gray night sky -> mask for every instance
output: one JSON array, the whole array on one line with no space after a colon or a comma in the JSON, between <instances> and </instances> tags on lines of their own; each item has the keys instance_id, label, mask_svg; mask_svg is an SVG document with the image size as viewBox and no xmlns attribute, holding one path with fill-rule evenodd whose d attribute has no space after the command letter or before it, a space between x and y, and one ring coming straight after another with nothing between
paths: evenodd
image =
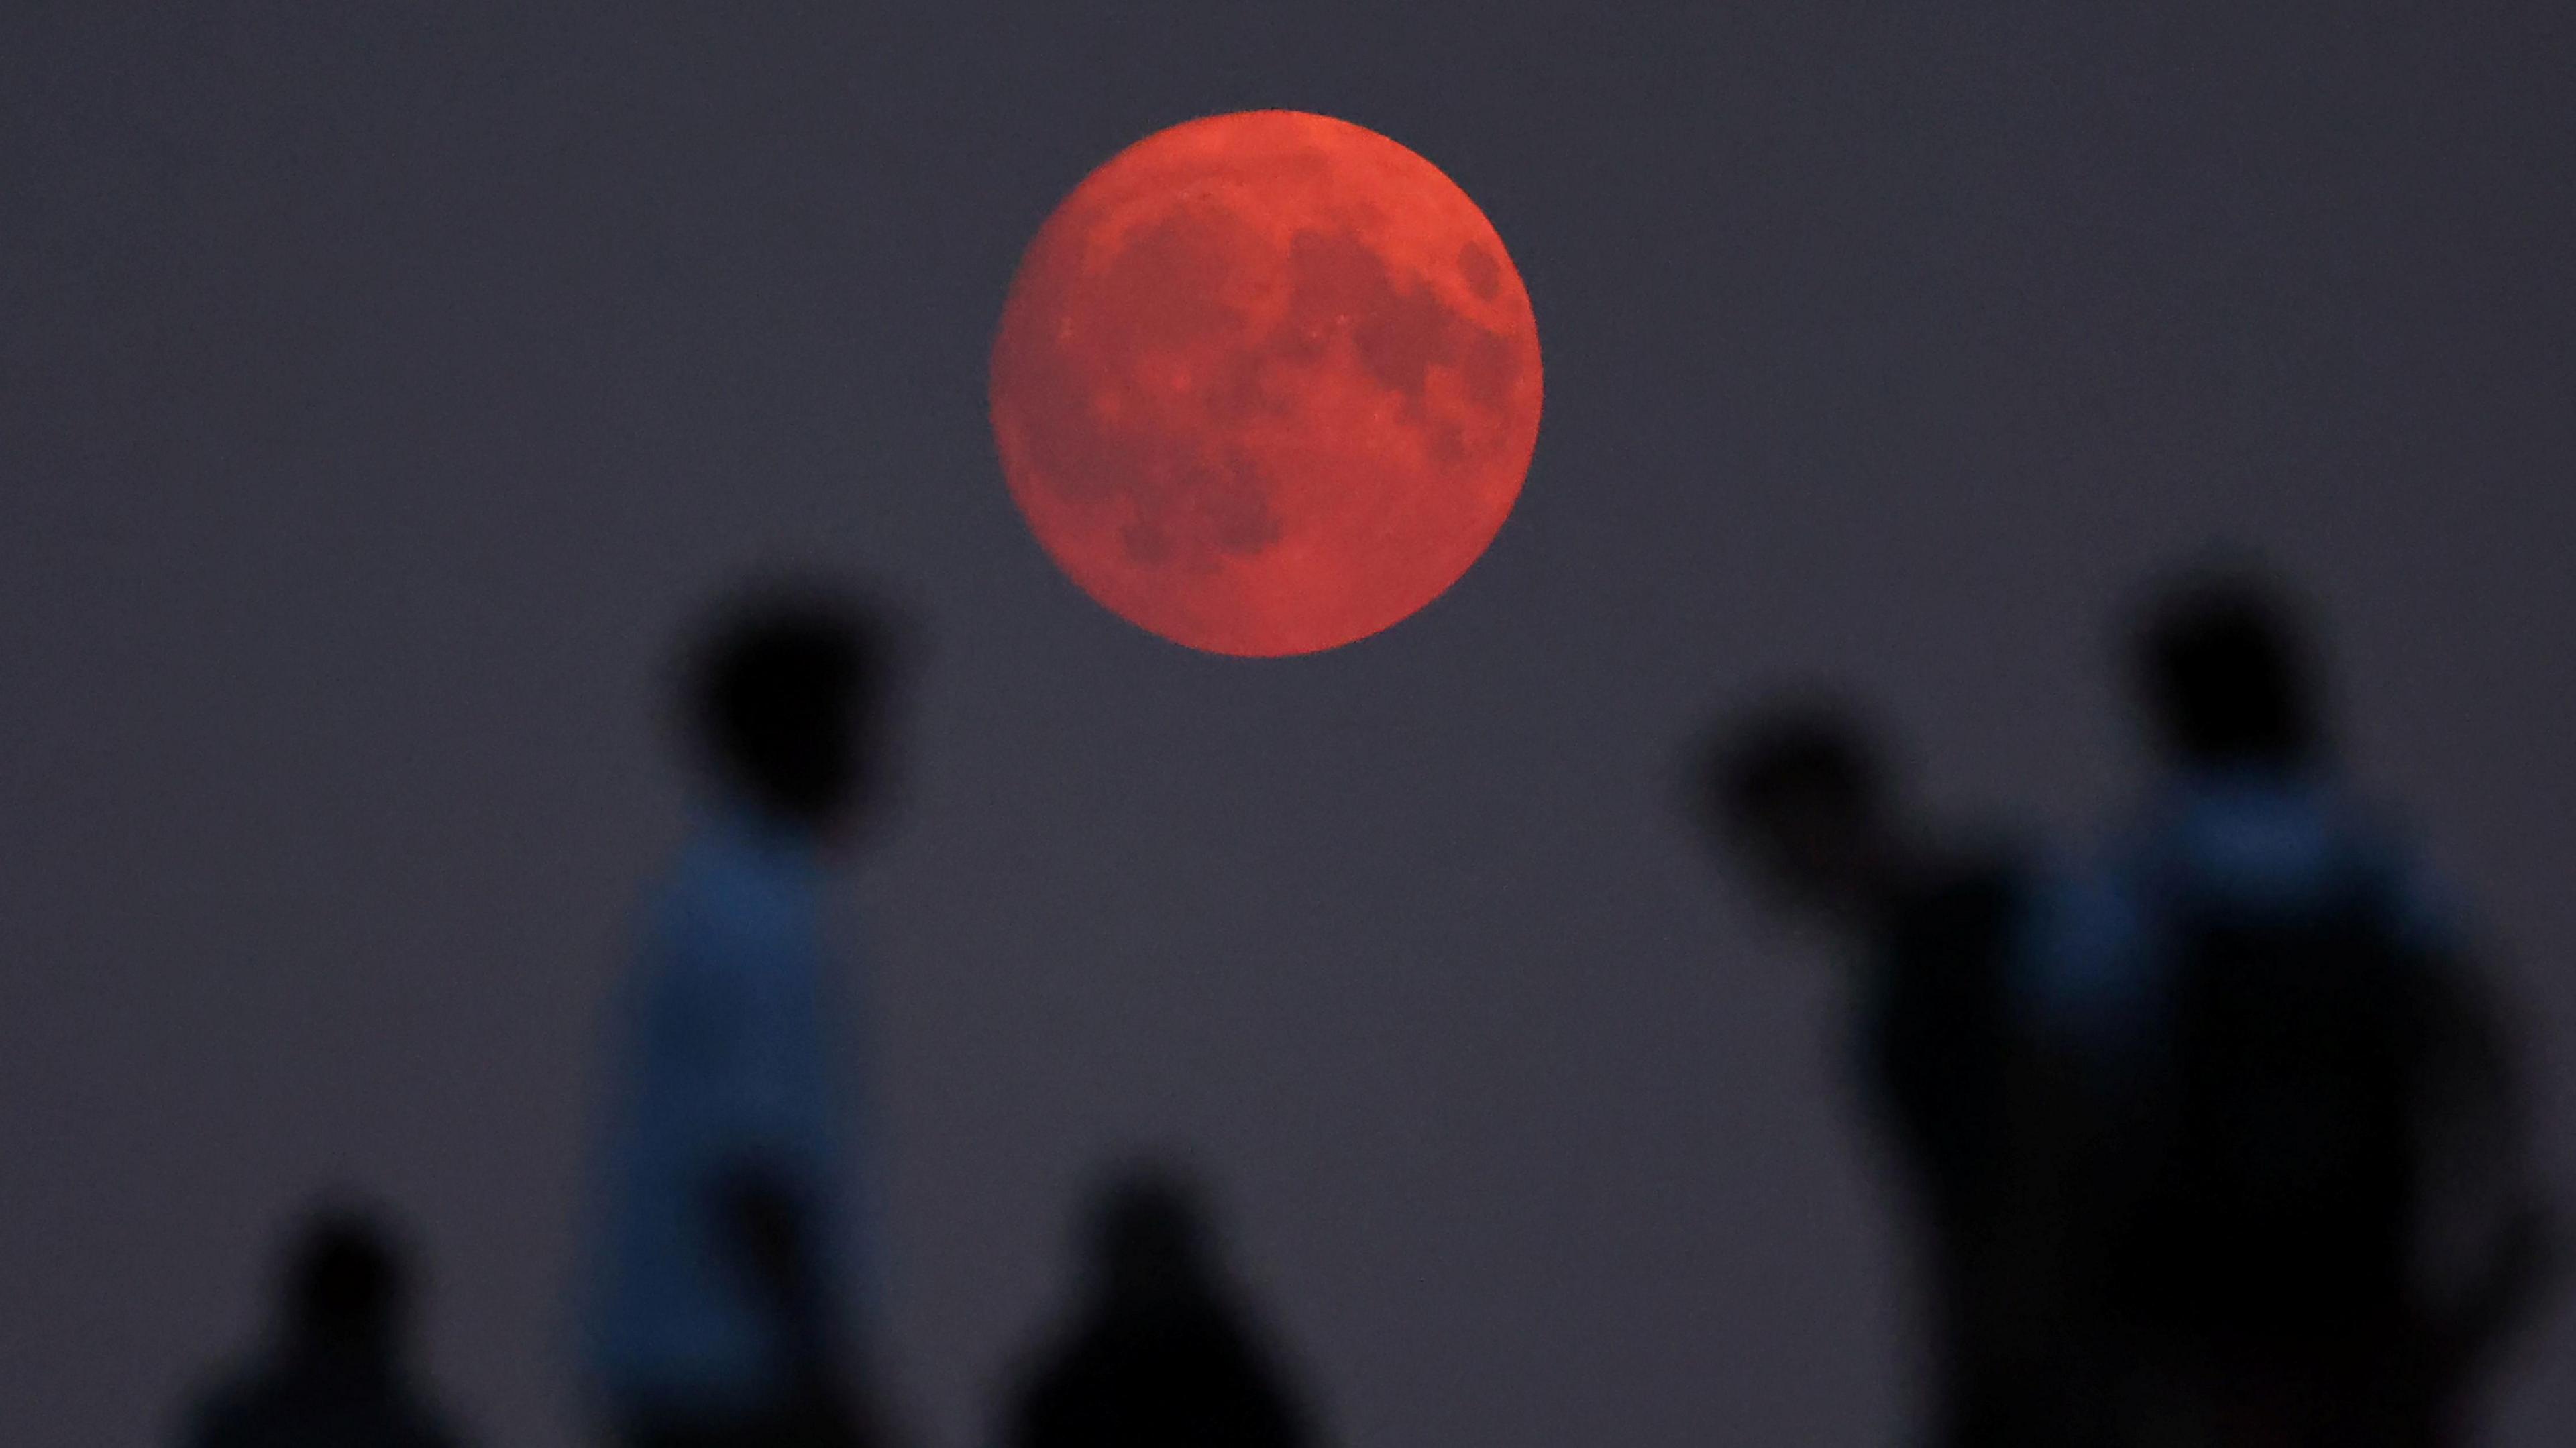
<instances>
[{"instance_id":1,"label":"gray night sky","mask_svg":"<svg viewBox=\"0 0 2576 1448\"><path fill-rule=\"evenodd\" d=\"M2576 613L2576 70L2563 6L1990 3L1910 15L1846 1L1662 8L1666 21L1463 5L1113 6L896 14L869 6L166 5L20 0L0 17L0 1433L24 1448L151 1442L190 1383L256 1329L272 1231L317 1186L371 1187L413 1211L436 1270L431 1355L459 1408L503 1444L572 1443L563 1307L600 1013L637 894L685 825L654 707L673 630L746 566L810 561L889 581L928 620L899 829L857 879L895 1239L894 1348L937 1448L968 1448L1011 1354L1057 1298L1064 1210L1098 1154L1135 1141L1199 1146L1231 1202L1245 1264L1352 1448L1889 1442L1905 1407L1905 1282L1884 1175L1851 1126L1825 976L1758 923L1695 854L1670 796L1674 750L1705 716L1787 676L1848 676L1910 724L1940 800L2071 835L2118 807L2136 777L2103 646L2131 584L2214 539L2272 548L2336 620L2358 770L2412 813L2487 923L2537 1041L2550 1120L2576 1121L2576 774L2566 759ZM1260 663L1190 654L1117 622L1058 577L1009 507L984 421L985 354L1018 251L1061 194L1123 144L1185 117L1261 105L1330 112L1414 146L1474 195L1517 257L1546 346L1547 415L1521 508L1460 587L1396 630L1326 656ZM2499 1441L2536 1448L2576 1416L2576 1313L2520 1362Z\"/></svg>"}]
</instances>

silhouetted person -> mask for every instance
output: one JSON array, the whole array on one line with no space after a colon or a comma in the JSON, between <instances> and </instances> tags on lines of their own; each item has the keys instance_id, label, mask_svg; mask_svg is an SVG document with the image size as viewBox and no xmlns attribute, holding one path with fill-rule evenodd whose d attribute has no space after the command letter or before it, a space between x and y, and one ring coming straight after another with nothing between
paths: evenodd
<instances>
[{"instance_id":1,"label":"silhouetted person","mask_svg":"<svg viewBox=\"0 0 2576 1448\"><path fill-rule=\"evenodd\" d=\"M1060 1341L1050 1346L1013 1404L1004 1448L1307 1448L1314 1440L1305 1415L1217 1261L1202 1209L1190 1190L1175 1177L1151 1170L1123 1178L1104 1195L1090 1221L1090 1294Z\"/></svg>"},{"instance_id":2,"label":"silhouetted person","mask_svg":"<svg viewBox=\"0 0 2576 1448\"><path fill-rule=\"evenodd\" d=\"M1938 842L1908 812L1882 747L1851 710L1813 701L1778 705L1712 742L1702 762L1699 805L1716 836L1745 862L1777 906L1798 919L1825 927L1850 963L1857 1006L1853 1046L1868 1108L1890 1140L1924 1224L1933 1320L1934 1390L1931 1443L1963 1448L2032 1442L2028 1398L2039 1389L2029 1359L2048 1330L2044 1303L2000 1294L2016 1244L1999 1230L2003 1192L2012 1168L2008 1102L2020 1079L2007 992L2024 912L2024 871L2010 849Z\"/></svg>"},{"instance_id":3,"label":"silhouetted person","mask_svg":"<svg viewBox=\"0 0 2576 1448\"><path fill-rule=\"evenodd\" d=\"M274 1343L264 1358L223 1384L200 1405L187 1432L189 1448L453 1448L459 1441L441 1420L414 1378L410 1357L412 1327L409 1282L401 1258L380 1224L369 1216L335 1211L315 1218L301 1231L283 1274Z\"/></svg>"},{"instance_id":4,"label":"silhouetted person","mask_svg":"<svg viewBox=\"0 0 2576 1448\"><path fill-rule=\"evenodd\" d=\"M713 778L708 811L656 902L638 966L626 986L602 1205L605 1213L588 1305L589 1369L611 1441L634 1448L734 1448L873 1440L875 1403L844 1385L864 1360L851 1279L865 1276L868 1214L854 1189L840 1025L847 1019L822 929L828 864L874 805L892 643L886 622L856 602L829 593L772 591L729 609L690 666L682 702L689 739Z\"/></svg>"},{"instance_id":5,"label":"silhouetted person","mask_svg":"<svg viewBox=\"0 0 2576 1448\"><path fill-rule=\"evenodd\" d=\"M2063 1137L2061 1206L2084 1222L2060 1265L2094 1297L2135 1435L2321 1448L2441 1441L2473 1368L2527 1309L2541 1242L2510 1061L2466 961L2463 932L2403 839L2351 799L2335 778L2314 667L2287 603L2259 577L2206 575L2170 591L2149 616L2133 654L2139 697L2169 766L2158 796L2097 876L2061 903L2038 954L2041 1031L2078 1062L2093 1115Z\"/></svg>"}]
</instances>

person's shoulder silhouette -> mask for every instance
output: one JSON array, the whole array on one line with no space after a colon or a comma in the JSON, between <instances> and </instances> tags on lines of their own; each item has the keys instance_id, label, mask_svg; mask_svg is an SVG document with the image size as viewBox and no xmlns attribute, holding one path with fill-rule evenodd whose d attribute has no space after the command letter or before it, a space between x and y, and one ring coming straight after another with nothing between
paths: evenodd
<instances>
[{"instance_id":1,"label":"person's shoulder silhouette","mask_svg":"<svg viewBox=\"0 0 2576 1448\"><path fill-rule=\"evenodd\" d=\"M1824 931L1849 983L1848 1048L1864 1105L1895 1155L1920 1222L1929 1280L1928 1327L1934 1337L1930 1441L1946 1444L2020 1442L2055 1389L2031 1369L2061 1324L2054 1290L2004 1293L1997 1282L2038 1283L2030 1241L2014 1229L2020 1121L2033 1077L2009 1001L2010 974L2027 910L2030 868L2025 849L1998 831L1964 834L1920 811L1889 736L1859 704L1833 693L1779 697L1744 718L1726 720L1698 742L1690 805L1715 844L1733 856L1780 916Z\"/></svg>"},{"instance_id":2,"label":"person's shoulder silhouette","mask_svg":"<svg viewBox=\"0 0 2576 1448\"><path fill-rule=\"evenodd\" d=\"M1150 1167L1123 1175L1100 1196L1090 1217L1090 1294L1064 1339L1049 1346L1013 1404L1008 1439L1011 1448L1302 1448L1313 1441L1306 1414L1215 1259L1202 1206L1189 1184L1166 1170Z\"/></svg>"},{"instance_id":3,"label":"person's shoulder silhouette","mask_svg":"<svg viewBox=\"0 0 2576 1448\"><path fill-rule=\"evenodd\" d=\"M187 1448L454 1448L461 1441L429 1401L415 1378L410 1360L410 1274L388 1227L371 1213L344 1209L318 1213L304 1225L292 1247L281 1285L275 1340L265 1355L221 1383L198 1404L186 1436Z\"/></svg>"},{"instance_id":4,"label":"person's shoulder silhouette","mask_svg":"<svg viewBox=\"0 0 2576 1448\"><path fill-rule=\"evenodd\" d=\"M1970 1180L1990 1167L2005 1039L2004 969L2023 910L2025 868L2019 850L1998 839L1934 831L1916 816L1888 738L1859 705L1835 696L1816 694L1778 699L1747 718L1729 721L1702 742L1695 805L1711 835L1741 860L1766 897L1782 914L1822 926L1840 943L1857 987L1859 1061L1870 1098L1946 1211Z\"/></svg>"}]
</instances>

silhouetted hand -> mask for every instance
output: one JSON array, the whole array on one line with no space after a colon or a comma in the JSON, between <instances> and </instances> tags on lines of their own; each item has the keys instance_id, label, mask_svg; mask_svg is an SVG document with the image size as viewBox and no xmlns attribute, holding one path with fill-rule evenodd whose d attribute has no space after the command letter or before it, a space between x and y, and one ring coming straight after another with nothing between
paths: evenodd
<instances>
[{"instance_id":1,"label":"silhouetted hand","mask_svg":"<svg viewBox=\"0 0 2576 1448\"><path fill-rule=\"evenodd\" d=\"M809 1311L811 1294L806 1225L798 1201L771 1175L757 1169L742 1169L727 1177L719 1188L718 1216L735 1265L745 1274L763 1305L786 1315L791 1322Z\"/></svg>"},{"instance_id":2,"label":"silhouetted hand","mask_svg":"<svg viewBox=\"0 0 2576 1448\"><path fill-rule=\"evenodd\" d=\"M826 1305L818 1265L813 1259L811 1223L799 1199L771 1173L748 1167L729 1176L720 1189L720 1216L737 1264L750 1280L756 1297L780 1327L790 1359L789 1406L776 1438L793 1448L891 1448L895 1439L875 1395L853 1386L843 1378L844 1348Z\"/></svg>"},{"instance_id":3,"label":"silhouetted hand","mask_svg":"<svg viewBox=\"0 0 2576 1448\"><path fill-rule=\"evenodd\" d=\"M792 1400L807 1435L819 1444L865 1441L857 1437L823 1437L835 1424L856 1422L845 1387L836 1380L841 1349L812 1247L813 1235L803 1203L775 1175L756 1169L742 1169L727 1177L720 1188L719 1212L733 1260L748 1281L755 1299L779 1331L792 1379Z\"/></svg>"}]
</instances>

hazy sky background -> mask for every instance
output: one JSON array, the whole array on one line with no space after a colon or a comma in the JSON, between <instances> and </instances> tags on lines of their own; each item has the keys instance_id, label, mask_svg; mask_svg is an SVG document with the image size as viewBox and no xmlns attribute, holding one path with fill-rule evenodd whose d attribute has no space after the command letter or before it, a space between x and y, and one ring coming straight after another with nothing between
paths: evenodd
<instances>
[{"instance_id":1,"label":"hazy sky background","mask_svg":"<svg viewBox=\"0 0 2576 1448\"><path fill-rule=\"evenodd\" d=\"M1909 723L1942 800L2067 833L2092 828L2136 778L2103 643L2134 582L2215 539L2272 547L2337 621L2357 769L2414 815L2485 919L2538 1042L2556 1174L2576 1186L2576 779L2565 750L2576 694L2576 75L2563 5L1669 4L1665 20L1466 5L978 7L16 4L0 32L0 1434L22 1448L153 1442L188 1384L257 1329L274 1231L314 1188L347 1182L399 1200L434 1258L433 1365L492 1443L573 1443L563 1304L603 1005L638 893L686 823L654 708L673 631L747 566L813 561L892 581L934 630L912 711L904 819L856 883L895 1239L894 1346L936 1448L970 1448L1012 1355L1058 1299L1065 1209L1099 1154L1139 1140L1196 1144L1225 1189L1245 1262L1351 1448L1889 1443L1909 1370L1897 1222L1842 1095L1832 993L1697 858L1670 795L1677 742L1781 677L1849 677ZM1107 616L1056 575L1009 507L983 418L986 350L1018 251L1061 194L1123 144L1188 116L1263 105L1331 112L1414 146L1482 204L1523 270L1546 347L1547 414L1521 508L1459 588L1393 632L1323 657L1254 663L1189 654ZM2499 1442L2539 1448L2576 1419L2576 1314L2559 1314L2501 1402Z\"/></svg>"}]
</instances>

